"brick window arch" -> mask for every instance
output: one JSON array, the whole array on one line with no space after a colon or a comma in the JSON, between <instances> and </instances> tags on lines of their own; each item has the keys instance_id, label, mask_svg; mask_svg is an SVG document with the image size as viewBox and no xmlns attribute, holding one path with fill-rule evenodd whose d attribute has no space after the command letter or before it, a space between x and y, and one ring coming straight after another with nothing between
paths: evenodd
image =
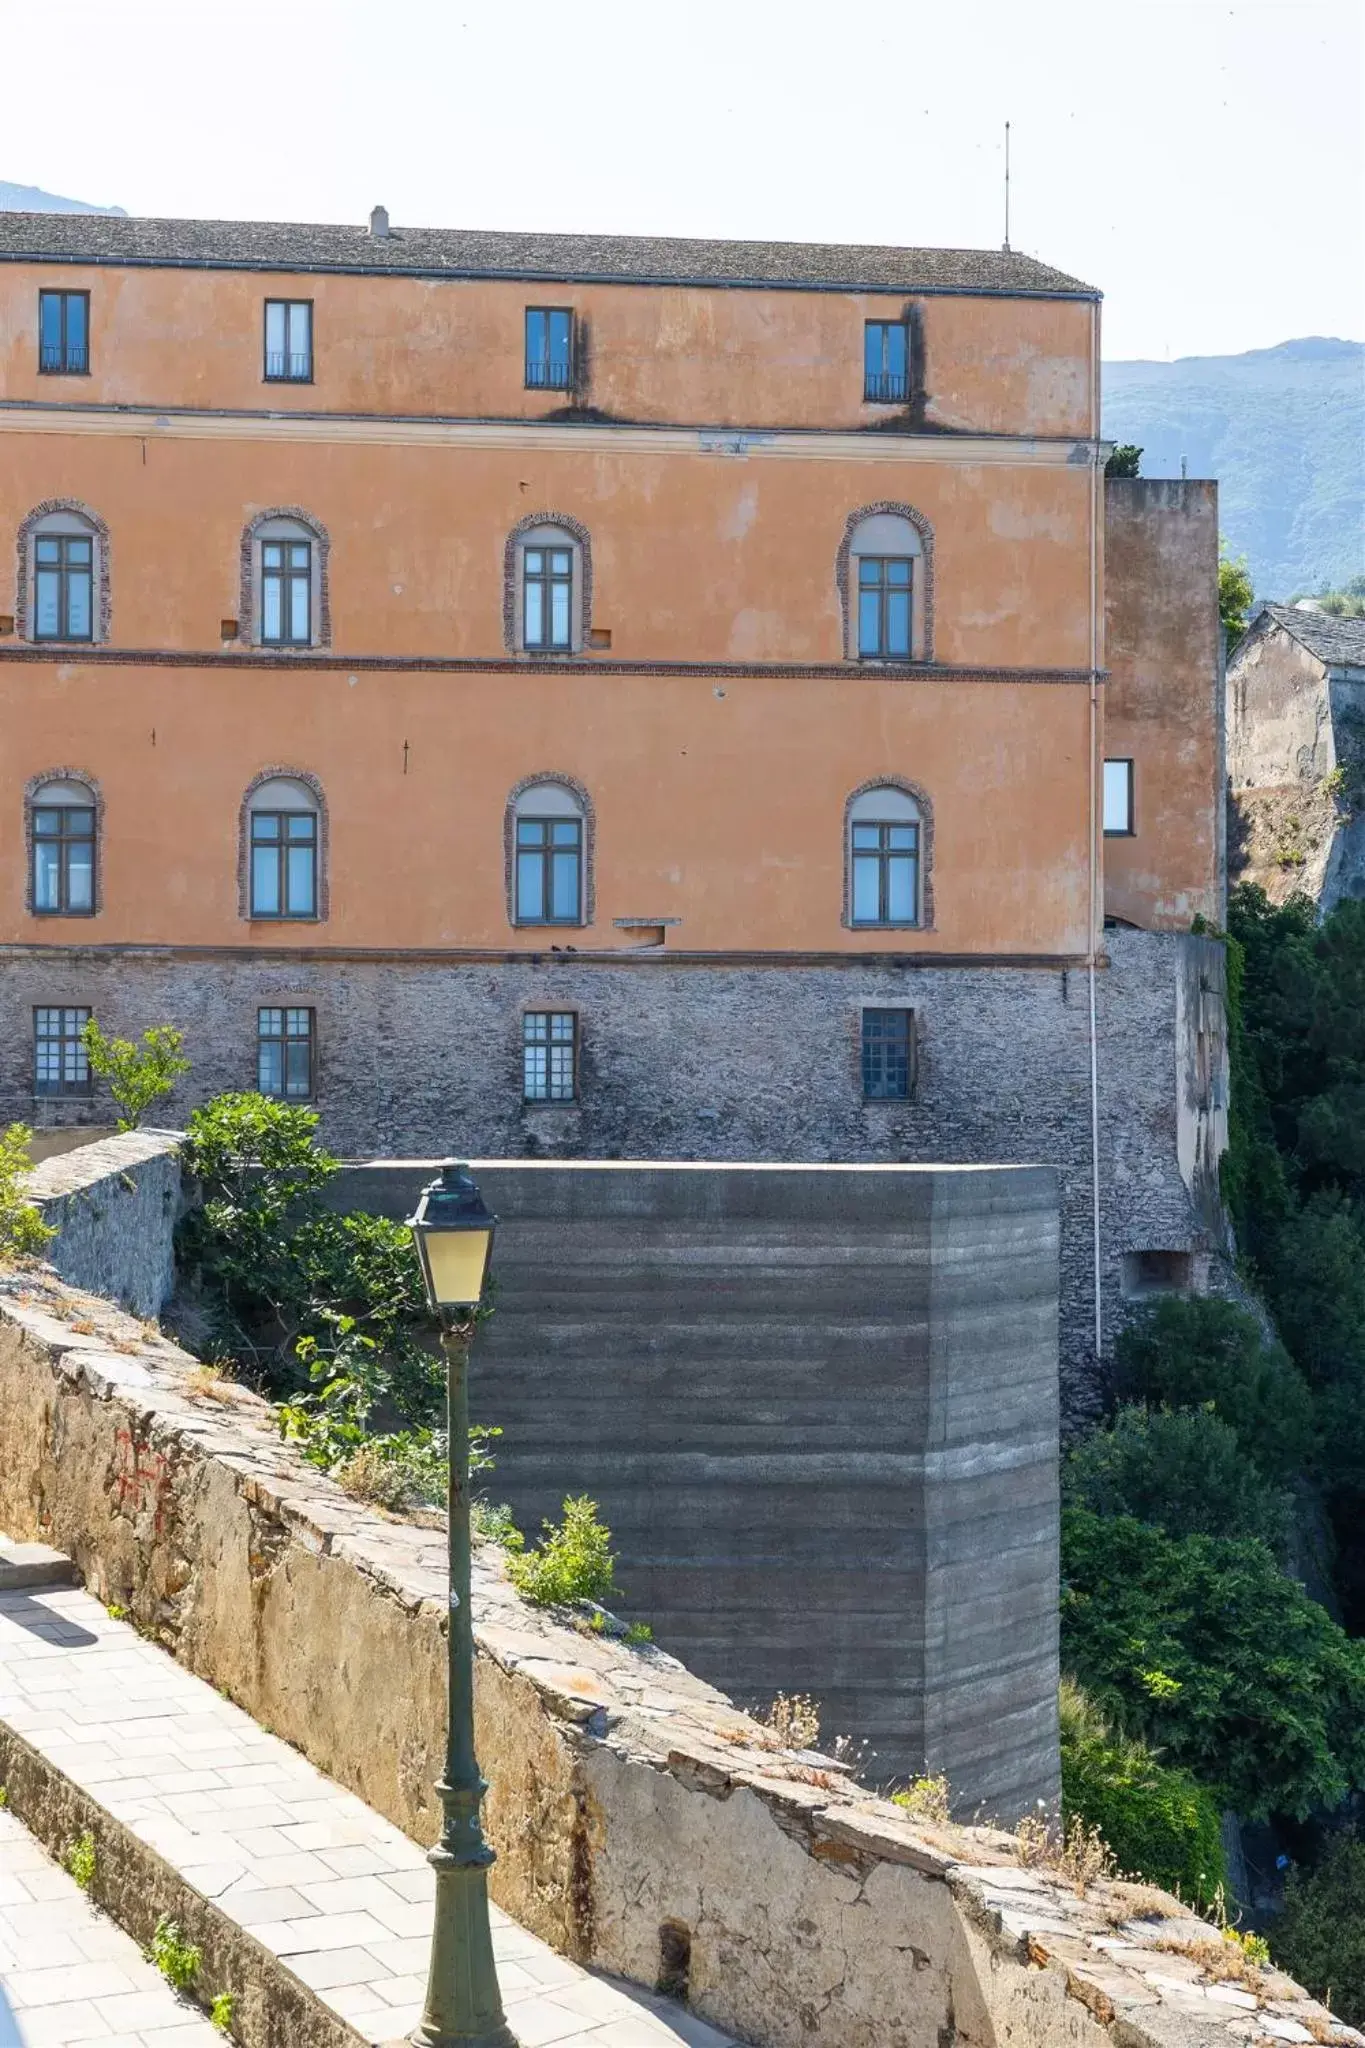
<instances>
[{"instance_id":1,"label":"brick window arch","mask_svg":"<svg viewBox=\"0 0 1365 2048\"><path fill-rule=\"evenodd\" d=\"M24 791L24 825L26 856L25 909L34 916L94 916L102 907L102 852L104 801L99 782L85 770L59 766L29 779Z\"/></svg>"},{"instance_id":2,"label":"brick window arch","mask_svg":"<svg viewBox=\"0 0 1365 2048\"><path fill-rule=\"evenodd\" d=\"M263 769L246 788L240 808L238 842L238 915L248 922L325 922L329 914L329 816L322 784L313 774L295 767L278 765ZM311 868L311 889L305 888Z\"/></svg>"},{"instance_id":3,"label":"brick window arch","mask_svg":"<svg viewBox=\"0 0 1365 2048\"><path fill-rule=\"evenodd\" d=\"M921 785L894 774L871 779L850 793L845 805L843 827L843 926L853 930L898 929L934 930L934 812L928 793ZM909 899L904 892L908 881L912 884Z\"/></svg>"},{"instance_id":4,"label":"brick window arch","mask_svg":"<svg viewBox=\"0 0 1365 2048\"><path fill-rule=\"evenodd\" d=\"M912 505L894 501L877 501L849 513L836 556L835 569L840 609L843 652L846 658L920 662L933 660L935 575L933 527L927 518ZM909 654L867 645L860 614L879 612L884 625L893 618L901 592L888 587L890 564L907 563L910 621ZM859 577L863 563L881 565L881 574L862 585Z\"/></svg>"},{"instance_id":5,"label":"brick window arch","mask_svg":"<svg viewBox=\"0 0 1365 2048\"><path fill-rule=\"evenodd\" d=\"M331 624L329 571L330 539L327 529L313 513L296 506L279 506L260 510L244 528L240 545L238 617L240 639L250 646L285 652L331 646ZM288 621L288 600L266 596L266 584L294 574L294 565L287 557L277 564L266 560L266 548L279 552L290 551L291 543L308 548L306 569L308 618L306 638L279 634L266 614L270 603L283 602Z\"/></svg>"},{"instance_id":6,"label":"brick window arch","mask_svg":"<svg viewBox=\"0 0 1365 2048\"><path fill-rule=\"evenodd\" d=\"M17 537L16 597L16 633L30 643L101 644L109 641L111 625L111 545L108 525L91 506L74 499L53 499L34 506L20 524ZM84 550L89 561L73 559ZM40 553L54 557L51 561L39 561ZM87 606L87 616L80 617L81 605ZM39 620L40 606L46 616Z\"/></svg>"},{"instance_id":7,"label":"brick window arch","mask_svg":"<svg viewBox=\"0 0 1365 2048\"><path fill-rule=\"evenodd\" d=\"M595 910L595 817L589 792L580 781L559 771L548 771L522 778L509 793L504 818L505 889L509 923L515 927L591 925ZM566 891L572 855L577 859L577 902L575 907L563 893L556 904L556 888Z\"/></svg>"},{"instance_id":8,"label":"brick window arch","mask_svg":"<svg viewBox=\"0 0 1365 2048\"><path fill-rule=\"evenodd\" d=\"M567 514L547 511L527 515L512 528L505 542L503 580L503 631L506 650L511 654L573 655L583 652L592 618L593 582L591 539L587 527ZM568 630L566 644L556 645L553 632L547 632L527 645L527 556L529 549L537 578L542 576L549 587L557 581L553 556L567 554ZM548 587L543 600L548 625L553 597ZM535 556L546 558L534 565Z\"/></svg>"}]
</instances>

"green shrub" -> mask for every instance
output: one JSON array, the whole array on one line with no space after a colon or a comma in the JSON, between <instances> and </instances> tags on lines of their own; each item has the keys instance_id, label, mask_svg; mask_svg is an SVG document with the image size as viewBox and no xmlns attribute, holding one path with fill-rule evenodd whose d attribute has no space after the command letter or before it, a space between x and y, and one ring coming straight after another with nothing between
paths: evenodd
<instances>
[{"instance_id":1,"label":"green shrub","mask_svg":"<svg viewBox=\"0 0 1365 2048\"><path fill-rule=\"evenodd\" d=\"M177 1078L190 1070L190 1061L182 1055L183 1035L171 1026L153 1026L143 1032L141 1043L104 1035L93 1017L84 1026L83 1039L91 1071L108 1082L112 1097L122 1113L117 1123L120 1131L136 1130L152 1103L173 1091Z\"/></svg>"},{"instance_id":2,"label":"green shrub","mask_svg":"<svg viewBox=\"0 0 1365 2048\"><path fill-rule=\"evenodd\" d=\"M1196 1536L1175 1540L1129 1517L1101 1518L1082 1508L1063 1511L1063 1664L1124 1733L1156 1744L1172 1766L1188 1769L1246 1818L1263 1818L1275 1812L1302 1817L1317 1806L1334 1806L1353 1786L1365 1784L1365 1645L1352 1640L1300 1586L1280 1571L1263 1543Z\"/></svg>"},{"instance_id":3,"label":"green shrub","mask_svg":"<svg viewBox=\"0 0 1365 2048\"><path fill-rule=\"evenodd\" d=\"M1125 1399L1175 1409L1197 1409L1209 1406L1235 1434L1246 1456L1270 1479L1294 1476L1310 1458L1315 1438L1312 1392L1281 1346L1267 1343L1254 1316L1234 1303L1214 1298L1169 1298L1159 1301L1120 1332L1115 1349L1115 1382Z\"/></svg>"},{"instance_id":4,"label":"green shrub","mask_svg":"<svg viewBox=\"0 0 1365 2048\"><path fill-rule=\"evenodd\" d=\"M1265 1263L1265 1276L1279 1331L1310 1383L1319 1388L1344 1385L1357 1389L1365 1385L1365 1241L1356 1204L1341 1190L1321 1189L1288 1215L1271 1237Z\"/></svg>"},{"instance_id":5,"label":"green shrub","mask_svg":"<svg viewBox=\"0 0 1365 2048\"><path fill-rule=\"evenodd\" d=\"M1365 1843L1356 1835L1336 1838L1313 1871L1292 1871L1287 1882L1283 1913L1271 1929L1271 1944L1276 1962L1319 1998L1330 1997L1333 2012L1352 2025L1365 2026Z\"/></svg>"},{"instance_id":6,"label":"green shrub","mask_svg":"<svg viewBox=\"0 0 1365 2048\"><path fill-rule=\"evenodd\" d=\"M212 2025L223 2034L230 2034L234 2017L235 2000L234 1994L229 1991L222 1991L214 1997L209 2015Z\"/></svg>"},{"instance_id":7,"label":"green shrub","mask_svg":"<svg viewBox=\"0 0 1365 2048\"><path fill-rule=\"evenodd\" d=\"M62 1859L63 1865L82 1892L89 1892L97 1873L97 1850L93 1833L87 1830L68 1844Z\"/></svg>"},{"instance_id":8,"label":"green shrub","mask_svg":"<svg viewBox=\"0 0 1365 2048\"><path fill-rule=\"evenodd\" d=\"M31 1257L40 1255L55 1233L25 1194L24 1185L32 1166L29 1148L33 1132L27 1126L15 1122L0 1131L0 1259L9 1256Z\"/></svg>"},{"instance_id":9,"label":"green shrub","mask_svg":"<svg viewBox=\"0 0 1365 2048\"><path fill-rule=\"evenodd\" d=\"M1122 1873L1175 1892L1197 1907L1211 1902L1226 1878L1219 1807L1212 1794L1187 1772L1165 1767L1145 1744L1117 1733L1076 1684L1064 1679L1059 1698L1064 1822L1075 1818L1104 1837Z\"/></svg>"},{"instance_id":10,"label":"green shrub","mask_svg":"<svg viewBox=\"0 0 1365 2048\"><path fill-rule=\"evenodd\" d=\"M610 1530L597 1520L597 1504L586 1496L566 1498L563 1504L563 1520L557 1525L545 1521L542 1538L533 1548L509 1554L506 1565L512 1581L527 1600L540 1605L567 1605L584 1600L605 1601L616 1592Z\"/></svg>"},{"instance_id":11,"label":"green shrub","mask_svg":"<svg viewBox=\"0 0 1365 2048\"><path fill-rule=\"evenodd\" d=\"M1063 1469L1064 1499L1101 1516L1131 1515L1176 1537L1198 1534L1259 1538L1279 1555L1285 1550L1289 1525L1289 1498L1282 1490L1271 1486L1242 1449L1235 1432L1209 1408L1181 1412L1126 1406L1119 1408L1111 1424L1082 1440L1069 1455Z\"/></svg>"},{"instance_id":12,"label":"green shrub","mask_svg":"<svg viewBox=\"0 0 1365 2048\"><path fill-rule=\"evenodd\" d=\"M157 1922L147 1956L169 1984L178 1992L188 1991L193 1985L202 1963L201 1948L185 1939L180 1923L164 1913Z\"/></svg>"}]
</instances>

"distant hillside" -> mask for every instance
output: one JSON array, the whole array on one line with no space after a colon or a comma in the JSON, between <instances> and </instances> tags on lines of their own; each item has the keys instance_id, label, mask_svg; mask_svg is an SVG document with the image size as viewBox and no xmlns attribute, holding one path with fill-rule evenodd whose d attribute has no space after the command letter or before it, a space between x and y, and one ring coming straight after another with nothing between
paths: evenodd
<instances>
[{"instance_id":1,"label":"distant hillside","mask_svg":"<svg viewBox=\"0 0 1365 2048\"><path fill-rule=\"evenodd\" d=\"M1365 344L1314 336L1235 356L1179 359L1173 362L1107 362L1104 366L1104 432L1109 439L1143 446L1142 475L1178 476L1183 455L1191 477L1214 477L1220 483L1220 523L1234 553L1248 556L1257 597L1282 598L1329 583L1337 589L1365 568Z\"/></svg>"},{"instance_id":2,"label":"distant hillside","mask_svg":"<svg viewBox=\"0 0 1365 2048\"><path fill-rule=\"evenodd\" d=\"M105 207L48 193L39 188L0 181L0 210L11 211L80 213L98 214L125 217L125 209L118 207Z\"/></svg>"}]
</instances>

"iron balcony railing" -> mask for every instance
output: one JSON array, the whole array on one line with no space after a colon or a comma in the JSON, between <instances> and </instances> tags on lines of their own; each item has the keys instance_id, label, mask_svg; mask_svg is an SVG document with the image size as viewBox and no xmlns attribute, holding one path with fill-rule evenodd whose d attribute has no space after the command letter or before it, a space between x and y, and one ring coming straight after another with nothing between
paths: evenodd
<instances>
[{"instance_id":1,"label":"iron balcony railing","mask_svg":"<svg viewBox=\"0 0 1365 2048\"><path fill-rule=\"evenodd\" d=\"M48 372L86 373L88 369L88 351L83 347L71 345L63 346L49 346L40 348L40 371Z\"/></svg>"},{"instance_id":2,"label":"iron balcony railing","mask_svg":"<svg viewBox=\"0 0 1365 2048\"><path fill-rule=\"evenodd\" d=\"M865 379L865 400L881 402L905 402L909 397L909 379L907 374L867 373Z\"/></svg>"},{"instance_id":3,"label":"iron balcony railing","mask_svg":"<svg viewBox=\"0 0 1365 2048\"><path fill-rule=\"evenodd\" d=\"M525 386L529 388L568 390L571 385L571 365L566 359L527 359L525 366Z\"/></svg>"},{"instance_id":4,"label":"iron balcony railing","mask_svg":"<svg viewBox=\"0 0 1365 2048\"><path fill-rule=\"evenodd\" d=\"M310 381L312 373L311 354L305 353L266 352L266 379L274 381Z\"/></svg>"}]
</instances>

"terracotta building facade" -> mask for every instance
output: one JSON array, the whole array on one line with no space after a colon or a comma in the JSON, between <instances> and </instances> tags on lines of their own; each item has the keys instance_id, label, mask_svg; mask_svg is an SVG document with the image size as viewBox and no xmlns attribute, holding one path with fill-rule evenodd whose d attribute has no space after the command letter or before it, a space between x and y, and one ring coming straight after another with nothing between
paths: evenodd
<instances>
[{"instance_id":1,"label":"terracotta building facade","mask_svg":"<svg viewBox=\"0 0 1365 2048\"><path fill-rule=\"evenodd\" d=\"M1221 984L1217 948L1183 935L1222 916L1222 747L1213 487L1105 482L1099 424L1099 298L1092 289L1019 254L468 234L392 228L378 208L367 229L0 215L1 1114L41 1123L104 1118L78 1040L87 1013L120 1032L175 1022L195 1065L172 1113L223 1087L260 1087L319 1108L324 1137L343 1153L1052 1161L1065 1169L1065 1353L1078 1388L1126 1295L1196 1281L1213 1216L1206 1176L1218 1145Z\"/></svg>"}]
</instances>

